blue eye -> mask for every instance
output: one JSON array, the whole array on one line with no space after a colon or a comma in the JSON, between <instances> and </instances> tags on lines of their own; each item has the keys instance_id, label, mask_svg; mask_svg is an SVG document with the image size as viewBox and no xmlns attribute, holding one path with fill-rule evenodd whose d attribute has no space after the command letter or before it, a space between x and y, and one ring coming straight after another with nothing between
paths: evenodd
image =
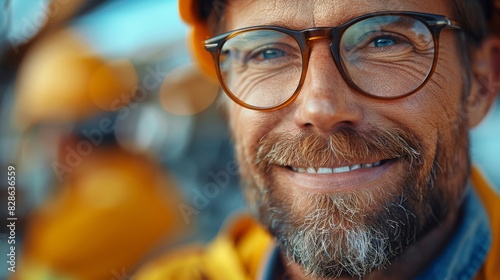
<instances>
[{"instance_id":1,"label":"blue eye","mask_svg":"<svg viewBox=\"0 0 500 280\"><path fill-rule=\"evenodd\" d=\"M375 47L387 47L395 45L397 43L395 39L388 37L380 37L373 40L373 43Z\"/></svg>"},{"instance_id":2,"label":"blue eye","mask_svg":"<svg viewBox=\"0 0 500 280\"><path fill-rule=\"evenodd\" d=\"M293 67L302 63L302 57L300 51L300 46L286 43L276 42L269 42L269 43L258 46L250 50L244 57L244 64L249 67L258 67L263 70L266 66L269 69L277 69L280 67Z\"/></svg>"},{"instance_id":3,"label":"blue eye","mask_svg":"<svg viewBox=\"0 0 500 280\"><path fill-rule=\"evenodd\" d=\"M273 59L285 56L285 52L277 49L269 49L262 52L261 53L262 58L265 59Z\"/></svg>"}]
</instances>

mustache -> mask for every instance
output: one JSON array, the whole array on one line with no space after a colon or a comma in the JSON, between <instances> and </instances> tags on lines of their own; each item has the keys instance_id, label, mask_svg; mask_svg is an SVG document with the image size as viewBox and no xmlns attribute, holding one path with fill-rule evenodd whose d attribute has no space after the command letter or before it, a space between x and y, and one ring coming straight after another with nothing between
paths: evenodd
<instances>
[{"instance_id":1,"label":"mustache","mask_svg":"<svg viewBox=\"0 0 500 280\"><path fill-rule=\"evenodd\" d=\"M362 163L368 163L388 159L405 158L409 159L411 165L421 163L421 145L415 135L408 130L401 128L384 129L380 128L372 128L368 131L357 130L353 128L344 127L328 135L322 135L312 132L302 132L298 135L286 134L266 134L259 143L255 159L257 165L263 166L277 165L281 166L314 167L343 166Z\"/></svg>"}]
</instances>

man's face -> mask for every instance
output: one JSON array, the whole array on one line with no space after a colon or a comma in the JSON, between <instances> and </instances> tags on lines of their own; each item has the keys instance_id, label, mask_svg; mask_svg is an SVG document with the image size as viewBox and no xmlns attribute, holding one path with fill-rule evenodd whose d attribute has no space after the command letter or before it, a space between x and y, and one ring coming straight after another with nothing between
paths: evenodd
<instances>
[{"instance_id":1,"label":"man's face","mask_svg":"<svg viewBox=\"0 0 500 280\"><path fill-rule=\"evenodd\" d=\"M248 110L233 103L228 104L228 112L245 190L250 203L262 221L275 236L287 258L301 265L306 274L325 277L343 274L362 275L386 265L409 245L457 210L464 192L469 167L468 148L468 124L463 95L467 91L461 57L456 48L456 31L444 30L440 36L439 59L434 73L428 83L415 94L398 100L384 101L363 96L349 87L339 74L331 55L328 40L317 41L312 48L305 82L296 100L285 108L270 112ZM336 26L360 15L381 11L414 11L452 16L451 8L446 6L447 1L295 1L240 0L231 2L226 10L226 30L258 25L279 25L292 29L303 29L313 27Z\"/></svg>"}]
</instances>

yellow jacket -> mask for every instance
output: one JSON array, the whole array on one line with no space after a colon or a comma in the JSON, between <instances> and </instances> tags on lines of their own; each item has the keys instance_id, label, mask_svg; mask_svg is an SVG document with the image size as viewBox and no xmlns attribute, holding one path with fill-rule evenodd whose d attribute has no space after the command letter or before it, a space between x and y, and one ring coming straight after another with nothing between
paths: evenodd
<instances>
[{"instance_id":1,"label":"yellow jacket","mask_svg":"<svg viewBox=\"0 0 500 280\"><path fill-rule=\"evenodd\" d=\"M195 246L171 253L146 266L140 271L135 279L142 280L190 279L228 280L251 279L257 279L261 269L265 266L268 255L274 246L272 236L249 216L243 216L232 220L227 228L211 243L207 247ZM500 279L500 198L475 168L472 172L472 183L489 216L493 240L489 253L484 264L474 279L479 279Z\"/></svg>"}]
</instances>

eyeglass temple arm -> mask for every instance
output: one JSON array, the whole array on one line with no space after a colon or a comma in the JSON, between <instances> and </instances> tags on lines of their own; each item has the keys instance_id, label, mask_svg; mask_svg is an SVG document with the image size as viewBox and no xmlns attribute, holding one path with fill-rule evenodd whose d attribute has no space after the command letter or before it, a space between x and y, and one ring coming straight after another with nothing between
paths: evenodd
<instances>
[{"instance_id":1,"label":"eyeglass temple arm","mask_svg":"<svg viewBox=\"0 0 500 280\"><path fill-rule=\"evenodd\" d=\"M447 19L449 18L443 18L445 19L431 21L427 21L428 24L431 25L444 25L445 27L454 29L461 30L462 28L459 23L453 20Z\"/></svg>"},{"instance_id":2,"label":"eyeglass temple arm","mask_svg":"<svg viewBox=\"0 0 500 280\"><path fill-rule=\"evenodd\" d=\"M481 41L481 37L479 36L474 32L465 28L458 22L447 18L443 18L443 19L431 21L426 22L430 25L444 25L445 28L448 28L462 31L469 36L473 38L476 42L480 42Z\"/></svg>"}]
</instances>

